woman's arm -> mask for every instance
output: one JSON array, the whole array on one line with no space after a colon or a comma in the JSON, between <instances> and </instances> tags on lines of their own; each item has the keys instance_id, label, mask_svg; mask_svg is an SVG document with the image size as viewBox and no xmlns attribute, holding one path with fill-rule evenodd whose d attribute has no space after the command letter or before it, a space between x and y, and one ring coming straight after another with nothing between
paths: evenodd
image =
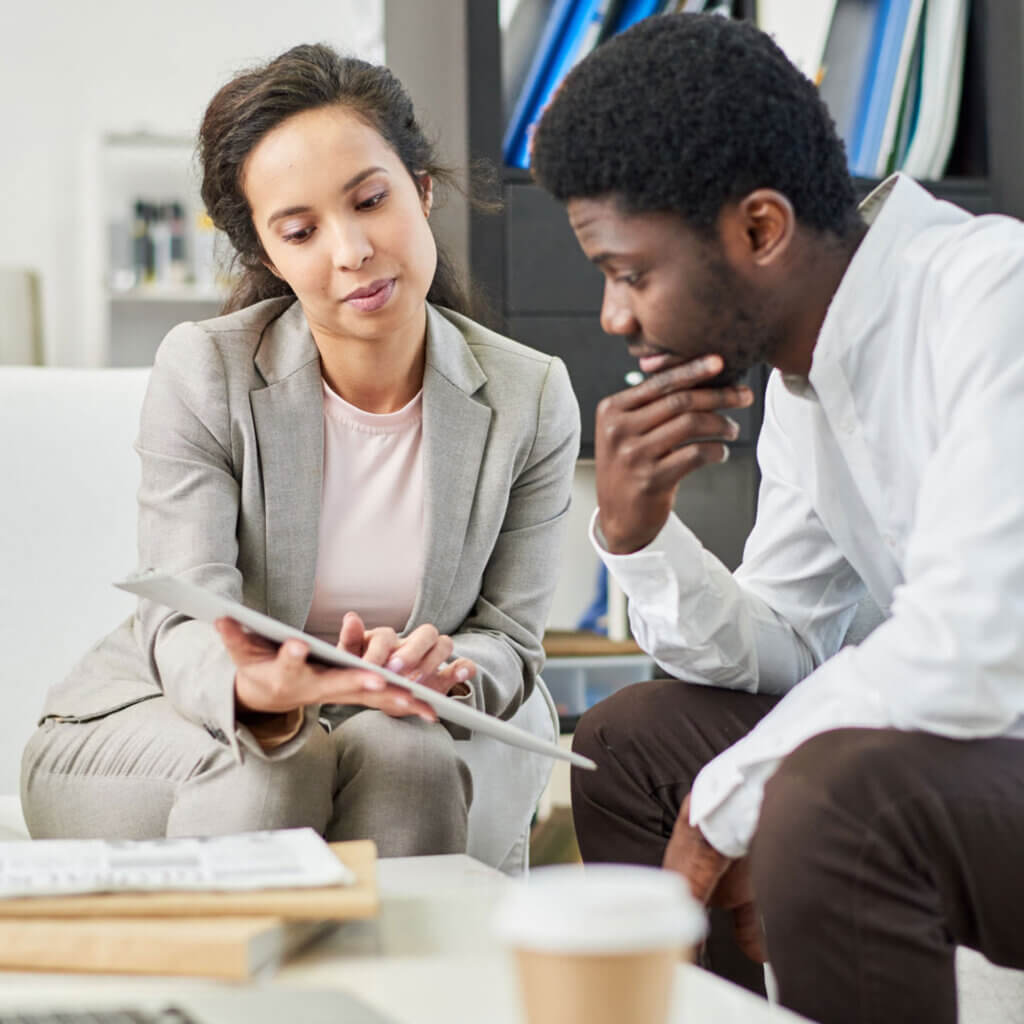
<instances>
[{"instance_id":1,"label":"woman's arm","mask_svg":"<svg viewBox=\"0 0 1024 1024\"><path fill-rule=\"evenodd\" d=\"M136 449L141 461L138 532L139 568L156 567L240 601L242 597L242 577L237 568L238 546L236 538L240 491L231 450L231 423L226 372L217 347L200 326L184 323L171 331L158 350L143 407ZM167 607L144 600L139 603L135 625L136 638L167 698L183 716L205 727L212 734L234 739L234 665L212 626L170 611Z\"/></svg>"}]
</instances>

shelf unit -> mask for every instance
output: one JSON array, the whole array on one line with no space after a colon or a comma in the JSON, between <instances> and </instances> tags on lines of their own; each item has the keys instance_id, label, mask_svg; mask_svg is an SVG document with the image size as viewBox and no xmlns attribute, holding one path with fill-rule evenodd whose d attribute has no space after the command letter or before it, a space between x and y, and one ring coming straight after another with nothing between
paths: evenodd
<instances>
[{"instance_id":1,"label":"shelf unit","mask_svg":"<svg viewBox=\"0 0 1024 1024\"><path fill-rule=\"evenodd\" d=\"M143 130L132 132L110 131L91 138L85 155L83 208L87 213L82 264L84 325L88 362L98 365L126 366L151 364L156 349L166 332L179 322L216 316L223 303L224 289L216 279L215 252L225 245L212 228L202 229L198 222L203 210L193 165L194 139L186 135ZM138 281L133 263L133 203L137 198L156 203L180 202L184 227L184 266L178 266L179 280Z\"/></svg>"},{"instance_id":2,"label":"shelf unit","mask_svg":"<svg viewBox=\"0 0 1024 1024\"><path fill-rule=\"evenodd\" d=\"M561 356L567 364L583 411L583 456L593 455L593 414L599 397L622 388L624 375L635 367L620 343L602 334L597 319L601 295L601 275L583 258L561 206L534 185L527 171L502 167L500 174L504 211L499 215L467 209L463 250L474 280L490 299L498 326L520 341ZM935 193L977 213L1024 214L1024 78L1020 56L1024 49L1024 0L973 0L970 14L959 125L946 179L924 183ZM502 94L500 0L451 0L446 29L424 40L417 25L417 46L411 46L407 27L417 0L389 0L385 5L388 62L411 90L419 110L427 109L444 128L443 138L457 143L449 156L456 164L481 159L501 168L501 140L505 118ZM736 539L725 545L724 561L734 564L753 519L757 473L753 450L762 410L755 407L742 423L741 442L731 459L732 487L718 487L719 495L733 493L722 513L733 518L728 530ZM438 76L465 82L465 108L453 111L438 92ZM680 500L704 500L685 481ZM423 69L423 46L429 43L431 71ZM865 194L876 182L857 180L858 192ZM763 386L767 373L756 371L754 384ZM722 523L707 524L722 534ZM458 32L451 31L451 19L458 21ZM393 40L405 41L405 46L392 47Z\"/></svg>"}]
</instances>

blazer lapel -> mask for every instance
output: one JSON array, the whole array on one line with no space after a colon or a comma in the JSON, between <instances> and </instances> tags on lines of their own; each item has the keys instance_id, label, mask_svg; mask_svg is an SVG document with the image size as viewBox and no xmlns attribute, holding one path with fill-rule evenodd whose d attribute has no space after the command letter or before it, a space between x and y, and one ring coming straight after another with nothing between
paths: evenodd
<instances>
[{"instance_id":1,"label":"blazer lapel","mask_svg":"<svg viewBox=\"0 0 1024 1024\"><path fill-rule=\"evenodd\" d=\"M254 359L268 386L251 392L250 399L260 459L266 517L266 613L300 629L306 620L312 600L318 545L323 463L323 395L319 355L299 302L295 302L267 331Z\"/></svg>"},{"instance_id":2,"label":"blazer lapel","mask_svg":"<svg viewBox=\"0 0 1024 1024\"><path fill-rule=\"evenodd\" d=\"M425 544L424 569L419 590L406 630L436 618L443 606L458 571L492 416L491 408L473 396L487 379L472 353L461 330L432 307L428 306L427 350L423 389L423 429Z\"/></svg>"}]
</instances>

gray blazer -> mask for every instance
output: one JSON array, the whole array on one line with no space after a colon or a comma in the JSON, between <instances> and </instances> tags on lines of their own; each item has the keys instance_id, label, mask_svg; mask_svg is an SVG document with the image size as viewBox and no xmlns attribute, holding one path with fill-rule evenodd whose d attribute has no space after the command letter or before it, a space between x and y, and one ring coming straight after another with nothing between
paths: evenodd
<instances>
[{"instance_id":1,"label":"gray blazer","mask_svg":"<svg viewBox=\"0 0 1024 1024\"><path fill-rule=\"evenodd\" d=\"M323 456L322 389L319 355L299 303L276 298L214 320L179 325L159 347L144 403L136 448L141 460L138 538L140 566L167 570L301 628L311 607L317 551ZM508 718L529 694L543 659L541 639L552 596L562 528L579 441L579 409L562 362L508 340L453 312L429 306L423 392L423 447L425 490L425 566L406 631L428 621L454 637L456 654L474 659L480 670L472 686L475 706ZM143 600L133 616L100 642L47 697L43 716L84 721L164 693L180 713L238 751L238 739L260 756L286 757L316 724L312 713L296 739L266 754L234 717L233 666L213 628Z\"/></svg>"}]
</instances>

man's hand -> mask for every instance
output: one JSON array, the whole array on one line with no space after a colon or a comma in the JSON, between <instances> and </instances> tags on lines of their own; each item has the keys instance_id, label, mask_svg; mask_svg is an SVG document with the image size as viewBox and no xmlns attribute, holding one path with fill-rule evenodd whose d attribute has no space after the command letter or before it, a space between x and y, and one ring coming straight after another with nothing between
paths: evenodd
<instances>
[{"instance_id":1,"label":"man's hand","mask_svg":"<svg viewBox=\"0 0 1024 1024\"><path fill-rule=\"evenodd\" d=\"M664 525L672 509L678 484L686 475L708 463L725 461L729 452L722 440L735 440L739 433L737 423L714 410L747 407L755 400L751 389L744 387L702 387L725 367L721 358L717 354L677 365L666 359L666 367L638 385L603 399L598 405L595 436L596 482L600 526L609 551L618 554L633 553L651 542Z\"/></svg>"},{"instance_id":2,"label":"man's hand","mask_svg":"<svg viewBox=\"0 0 1024 1024\"><path fill-rule=\"evenodd\" d=\"M697 827L689 823L690 796L686 795L663 858L663 867L677 872L687 879L694 897L705 905L731 910L736 940L741 950L755 962L765 963L762 932L751 885L748 858L733 860L723 855L711 845Z\"/></svg>"}]
</instances>

